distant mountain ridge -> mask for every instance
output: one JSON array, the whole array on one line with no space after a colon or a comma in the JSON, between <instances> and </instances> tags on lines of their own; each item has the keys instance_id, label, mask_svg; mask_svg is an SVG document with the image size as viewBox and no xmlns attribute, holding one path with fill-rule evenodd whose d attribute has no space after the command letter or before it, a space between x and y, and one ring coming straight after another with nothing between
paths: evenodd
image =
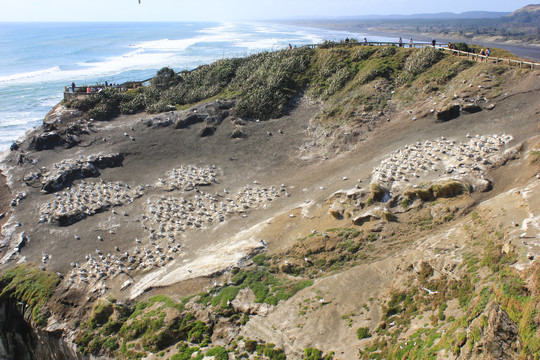
<instances>
[{"instance_id":1,"label":"distant mountain ridge","mask_svg":"<svg viewBox=\"0 0 540 360\"><path fill-rule=\"evenodd\" d=\"M364 15L348 16L338 17L335 19L385 19L389 20L410 19L484 19L499 18L513 14L514 13L508 12L475 11L467 11L469 12L458 13L448 12L430 13L426 13L406 15L395 14L387 15Z\"/></svg>"}]
</instances>

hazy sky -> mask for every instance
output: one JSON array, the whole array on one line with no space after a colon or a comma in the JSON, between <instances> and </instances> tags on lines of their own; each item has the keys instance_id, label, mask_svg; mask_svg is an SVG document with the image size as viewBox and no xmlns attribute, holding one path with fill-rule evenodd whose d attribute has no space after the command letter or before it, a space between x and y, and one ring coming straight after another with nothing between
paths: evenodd
<instances>
[{"instance_id":1,"label":"hazy sky","mask_svg":"<svg viewBox=\"0 0 540 360\"><path fill-rule=\"evenodd\" d=\"M0 22L5 21L184 21L269 19L299 17L318 17L378 14L406 14L444 12L448 11L459 13L467 11L487 10L492 11L512 11L535 1L527 0L455 0L451 1L429 0L142 0L140 5L137 0L0 0Z\"/></svg>"}]
</instances>

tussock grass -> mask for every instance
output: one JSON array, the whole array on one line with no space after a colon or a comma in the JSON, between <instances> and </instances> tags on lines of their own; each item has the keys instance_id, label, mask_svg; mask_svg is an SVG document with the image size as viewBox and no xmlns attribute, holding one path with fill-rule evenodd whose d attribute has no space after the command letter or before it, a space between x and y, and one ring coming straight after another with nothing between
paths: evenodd
<instances>
[{"instance_id":1,"label":"tussock grass","mask_svg":"<svg viewBox=\"0 0 540 360\"><path fill-rule=\"evenodd\" d=\"M452 198L472 191L470 184L455 180L450 180L443 182L429 185L425 184L418 186L420 187L406 189L403 193L403 196L410 200L413 200L417 198L423 201L431 201L440 198Z\"/></svg>"},{"instance_id":2,"label":"tussock grass","mask_svg":"<svg viewBox=\"0 0 540 360\"><path fill-rule=\"evenodd\" d=\"M58 278L54 273L42 270L29 264L22 264L10 269L6 270L0 279L0 302L9 299L26 303L32 308L33 319L38 325L45 326L47 322L45 318L42 314L42 308L52 295L59 282Z\"/></svg>"}]
</instances>

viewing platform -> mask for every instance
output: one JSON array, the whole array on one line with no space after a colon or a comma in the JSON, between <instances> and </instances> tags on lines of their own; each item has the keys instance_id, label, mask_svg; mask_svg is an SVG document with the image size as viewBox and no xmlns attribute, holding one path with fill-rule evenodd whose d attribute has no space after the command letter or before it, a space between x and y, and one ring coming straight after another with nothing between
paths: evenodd
<instances>
[{"instance_id":1,"label":"viewing platform","mask_svg":"<svg viewBox=\"0 0 540 360\"><path fill-rule=\"evenodd\" d=\"M134 81L126 82L122 84L98 84L90 86L86 86L65 87L64 92L64 100L69 101L67 100L83 99L88 96L94 95L100 93L104 89L109 88L116 89L121 92L124 92L132 89L136 89L143 86L150 82L151 78L146 80L140 81Z\"/></svg>"}]
</instances>

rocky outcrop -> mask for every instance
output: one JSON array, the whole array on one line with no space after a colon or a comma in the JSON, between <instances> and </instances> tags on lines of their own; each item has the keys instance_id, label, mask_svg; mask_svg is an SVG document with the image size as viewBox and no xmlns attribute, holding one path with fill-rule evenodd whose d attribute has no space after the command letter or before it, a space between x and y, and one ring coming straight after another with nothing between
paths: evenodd
<instances>
[{"instance_id":1,"label":"rocky outcrop","mask_svg":"<svg viewBox=\"0 0 540 360\"><path fill-rule=\"evenodd\" d=\"M240 128L236 128L230 135L232 139L246 138L247 136Z\"/></svg>"},{"instance_id":2,"label":"rocky outcrop","mask_svg":"<svg viewBox=\"0 0 540 360\"><path fill-rule=\"evenodd\" d=\"M86 159L72 160L65 160L55 165L53 169L41 176L32 173L28 175L31 178L24 180L27 181L41 177L41 189L48 193L60 190L76 179L99 175L99 169L122 166L123 157L120 153L104 155L100 154L96 155L89 155Z\"/></svg>"},{"instance_id":3,"label":"rocky outcrop","mask_svg":"<svg viewBox=\"0 0 540 360\"><path fill-rule=\"evenodd\" d=\"M192 113L190 114L186 114L178 119L175 124L176 129L179 129L186 128L197 123L204 121L203 117L196 113Z\"/></svg>"},{"instance_id":4,"label":"rocky outcrop","mask_svg":"<svg viewBox=\"0 0 540 360\"><path fill-rule=\"evenodd\" d=\"M464 103L461 109L461 110L468 113L474 113L482 111L482 108L478 105L474 103L466 103L465 105Z\"/></svg>"},{"instance_id":5,"label":"rocky outcrop","mask_svg":"<svg viewBox=\"0 0 540 360\"><path fill-rule=\"evenodd\" d=\"M450 103L441 108L439 111L437 111L436 117L438 121L448 121L453 119L459 117L460 113L460 106L461 105L457 104Z\"/></svg>"},{"instance_id":6,"label":"rocky outcrop","mask_svg":"<svg viewBox=\"0 0 540 360\"><path fill-rule=\"evenodd\" d=\"M518 325L510 319L509 315L504 311L498 303L492 302L487 305L484 312L470 323L471 324L467 330L467 341L461 349L461 353L457 360L462 360L469 359L473 360L517 359L521 353L522 347L522 343L520 338Z\"/></svg>"},{"instance_id":7,"label":"rocky outcrop","mask_svg":"<svg viewBox=\"0 0 540 360\"><path fill-rule=\"evenodd\" d=\"M51 132L47 132L35 135L30 141L29 148L37 151L48 150L52 149L63 144L62 138L58 132L52 131Z\"/></svg>"},{"instance_id":8,"label":"rocky outcrop","mask_svg":"<svg viewBox=\"0 0 540 360\"><path fill-rule=\"evenodd\" d=\"M160 117L154 117L144 121L144 123L147 127L158 128L163 127L167 127L174 124L173 118L169 117L164 117L166 118Z\"/></svg>"},{"instance_id":9,"label":"rocky outcrop","mask_svg":"<svg viewBox=\"0 0 540 360\"><path fill-rule=\"evenodd\" d=\"M211 126L206 126L200 131L199 136L202 137L212 136L216 130L215 127Z\"/></svg>"},{"instance_id":10,"label":"rocky outcrop","mask_svg":"<svg viewBox=\"0 0 540 360\"><path fill-rule=\"evenodd\" d=\"M28 149L33 150L40 151L53 149L57 147L72 148L80 143L80 135L90 133L90 126L88 122L80 120L66 127L60 129L60 122L44 122L42 129L42 132L35 133L30 139L28 145Z\"/></svg>"},{"instance_id":11,"label":"rocky outcrop","mask_svg":"<svg viewBox=\"0 0 540 360\"><path fill-rule=\"evenodd\" d=\"M205 127L213 127L219 125L226 118L230 115L230 110L235 103L231 100L218 100L212 102L203 104L182 112L178 114L178 117L175 123L175 127L178 129L186 128L197 123L205 122Z\"/></svg>"},{"instance_id":12,"label":"rocky outcrop","mask_svg":"<svg viewBox=\"0 0 540 360\"><path fill-rule=\"evenodd\" d=\"M271 305L264 303L255 303L255 295L253 291L249 288L244 288L239 291L237 296L231 303L232 307L237 311L249 315L257 315L266 316L272 307Z\"/></svg>"}]
</instances>

